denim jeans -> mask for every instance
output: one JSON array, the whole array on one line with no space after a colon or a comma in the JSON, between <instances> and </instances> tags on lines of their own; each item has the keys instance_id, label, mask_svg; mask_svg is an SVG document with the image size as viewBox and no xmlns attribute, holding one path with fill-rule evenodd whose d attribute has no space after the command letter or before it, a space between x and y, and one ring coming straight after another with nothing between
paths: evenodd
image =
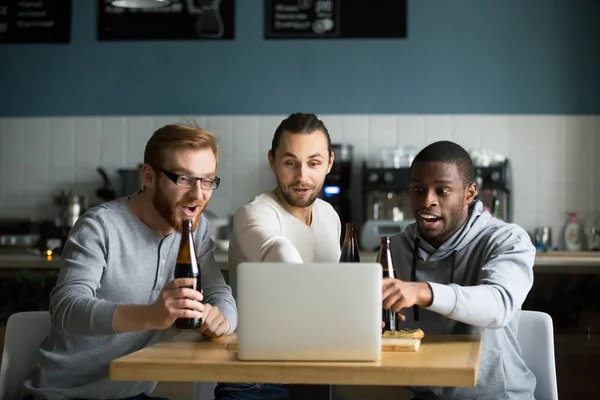
<instances>
[{"instance_id":1,"label":"denim jeans","mask_svg":"<svg viewBox=\"0 0 600 400\"><path fill-rule=\"evenodd\" d=\"M214 391L215 400L288 400L290 397L289 385L283 384L240 383L218 383Z\"/></svg>"},{"instance_id":2,"label":"denim jeans","mask_svg":"<svg viewBox=\"0 0 600 400\"><path fill-rule=\"evenodd\" d=\"M124 399L118 399L121 400L169 400L169 399L161 397L151 397L145 394L140 394L135 396ZM24 400L34 400L33 396L28 396L23 399ZM83 399L75 399L78 400L85 400Z\"/></svg>"},{"instance_id":3,"label":"denim jeans","mask_svg":"<svg viewBox=\"0 0 600 400\"><path fill-rule=\"evenodd\" d=\"M168 398L160 397L153 397L143 394L141 394L139 395L125 399L122 400L169 400Z\"/></svg>"}]
</instances>

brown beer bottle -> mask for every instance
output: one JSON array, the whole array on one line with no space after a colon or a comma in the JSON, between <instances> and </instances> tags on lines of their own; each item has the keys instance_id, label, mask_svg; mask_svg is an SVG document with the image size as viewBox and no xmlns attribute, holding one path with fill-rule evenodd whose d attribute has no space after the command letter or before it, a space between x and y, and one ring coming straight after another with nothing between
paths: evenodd
<instances>
[{"instance_id":1,"label":"brown beer bottle","mask_svg":"<svg viewBox=\"0 0 600 400\"><path fill-rule=\"evenodd\" d=\"M181 240L177 257L174 274L175 279L182 278L195 278L195 285L188 287L199 291L201 290L201 278L195 252L192 230L192 220L184 220L182 223ZM180 329L196 329L200 327L202 323L202 319L188 318L180 318L175 321L175 326Z\"/></svg>"},{"instance_id":2,"label":"brown beer bottle","mask_svg":"<svg viewBox=\"0 0 600 400\"><path fill-rule=\"evenodd\" d=\"M378 254L378 261L382 266L383 278L393 278L395 277L391 254L390 240L390 236L381 237L381 245ZM397 322L397 313L382 308L382 319L384 323L383 331L393 331L397 330L396 324Z\"/></svg>"},{"instance_id":3,"label":"brown beer bottle","mask_svg":"<svg viewBox=\"0 0 600 400\"><path fill-rule=\"evenodd\" d=\"M346 225L345 235L341 251L340 262L360 262L359 250L356 231L354 222L347 222Z\"/></svg>"}]
</instances>

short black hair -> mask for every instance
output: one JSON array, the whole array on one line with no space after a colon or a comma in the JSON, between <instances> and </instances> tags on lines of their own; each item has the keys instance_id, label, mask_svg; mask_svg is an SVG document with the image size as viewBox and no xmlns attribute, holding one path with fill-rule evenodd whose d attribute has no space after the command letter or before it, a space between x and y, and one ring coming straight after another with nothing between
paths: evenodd
<instances>
[{"instance_id":1,"label":"short black hair","mask_svg":"<svg viewBox=\"0 0 600 400\"><path fill-rule=\"evenodd\" d=\"M414 159L410 169L412 170L414 163L419 162L438 162L451 163L456 165L464 183L465 187L473 183L474 175L472 159L467 151L459 145L450 141L437 141L427 146L418 153Z\"/></svg>"},{"instance_id":2,"label":"short black hair","mask_svg":"<svg viewBox=\"0 0 600 400\"><path fill-rule=\"evenodd\" d=\"M273 155L280 142L281 135L286 131L295 134L309 134L317 130L321 130L325 135L327 142L328 150L330 157L332 152L330 135L324 123L313 113L293 113L283 120L277 128L273 137L271 151Z\"/></svg>"}]
</instances>

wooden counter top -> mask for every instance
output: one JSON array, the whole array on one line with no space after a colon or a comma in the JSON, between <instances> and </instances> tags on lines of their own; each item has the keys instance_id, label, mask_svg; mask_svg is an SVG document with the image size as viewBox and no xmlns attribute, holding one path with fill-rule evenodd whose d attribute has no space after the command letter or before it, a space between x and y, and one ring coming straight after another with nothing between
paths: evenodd
<instances>
[{"instance_id":1,"label":"wooden counter top","mask_svg":"<svg viewBox=\"0 0 600 400\"><path fill-rule=\"evenodd\" d=\"M59 269L62 264L62 261L60 257L53 257L29 255L5 254L0 254L0 270L28 269L45 270Z\"/></svg>"},{"instance_id":2,"label":"wooden counter top","mask_svg":"<svg viewBox=\"0 0 600 400\"><path fill-rule=\"evenodd\" d=\"M552 273L575 274L600 274L600 252L577 252L556 251L552 252L537 252L533 271L536 273ZM375 252L360 253L361 261L375 261L377 256Z\"/></svg>"},{"instance_id":3,"label":"wooden counter top","mask_svg":"<svg viewBox=\"0 0 600 400\"><path fill-rule=\"evenodd\" d=\"M600 252L567 252L558 251L554 252L541 252L537 254L534 268L534 272L538 273L593 274L600 274ZM60 268L62 262L59 256L48 258L44 256L5 254L0 254L0 269L21 269L25 268L38 269L56 269ZM214 255L222 270L229 270L227 253L220 251L216 251ZM360 252L361 261L375 261L377 256L376 252Z\"/></svg>"},{"instance_id":4,"label":"wooden counter top","mask_svg":"<svg viewBox=\"0 0 600 400\"><path fill-rule=\"evenodd\" d=\"M569 274L596 273L600 273L600 252L577 252L556 251L552 252L537 252L534 268L534 272L547 273L564 273Z\"/></svg>"},{"instance_id":5,"label":"wooden counter top","mask_svg":"<svg viewBox=\"0 0 600 400\"><path fill-rule=\"evenodd\" d=\"M110 365L110 380L146 380L192 382L198 381L211 382L258 382L304 384L331 384L415 386L475 386L481 354L481 337L477 335L455 335L425 336L418 352L383 352L381 361L375 362L271 362L240 361L237 357L237 352L226 348L228 341L235 339L235 334L213 341L202 341L200 335L193 333L182 333L169 341L159 343L112 361Z\"/></svg>"}]
</instances>

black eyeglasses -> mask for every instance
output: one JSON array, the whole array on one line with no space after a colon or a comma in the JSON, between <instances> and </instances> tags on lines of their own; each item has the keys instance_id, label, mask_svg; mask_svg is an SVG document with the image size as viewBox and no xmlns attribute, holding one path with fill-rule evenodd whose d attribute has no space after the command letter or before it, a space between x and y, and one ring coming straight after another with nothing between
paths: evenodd
<instances>
[{"instance_id":1,"label":"black eyeglasses","mask_svg":"<svg viewBox=\"0 0 600 400\"><path fill-rule=\"evenodd\" d=\"M220 183L220 177L208 178L200 178L189 175L178 175L172 172L166 170L161 167L156 167L170 179L174 183L178 186L185 188L189 188L193 187L196 183L196 181L200 181L202 189L207 190L213 190L218 188Z\"/></svg>"}]
</instances>

